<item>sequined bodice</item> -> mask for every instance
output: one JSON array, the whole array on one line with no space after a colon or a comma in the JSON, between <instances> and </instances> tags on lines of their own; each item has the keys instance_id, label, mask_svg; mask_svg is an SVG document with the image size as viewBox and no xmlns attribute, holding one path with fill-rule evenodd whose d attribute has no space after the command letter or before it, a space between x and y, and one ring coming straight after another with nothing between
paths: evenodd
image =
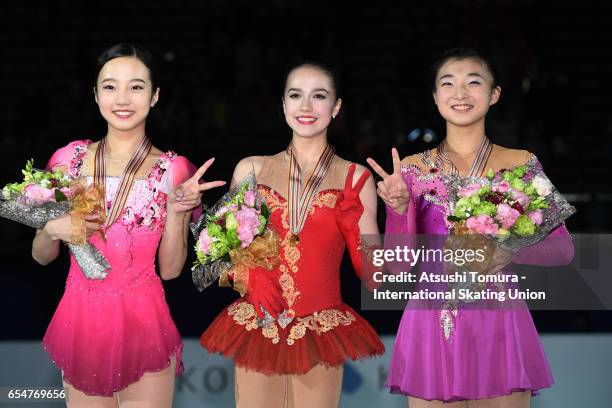
<instances>
[{"instance_id":1,"label":"sequined bodice","mask_svg":"<svg viewBox=\"0 0 612 408\"><path fill-rule=\"evenodd\" d=\"M341 304L339 269L345 247L344 239L335 221L334 209L340 190L330 189L319 191L315 197L303 228L299 235L299 241L296 245L291 242L291 233L288 220L288 205L284 197L267 186L259 183L259 190L271 211L270 225L281 237L281 247L280 251L281 263L279 267L280 279L283 295L298 316L306 315Z\"/></svg>"},{"instance_id":2,"label":"sequined bodice","mask_svg":"<svg viewBox=\"0 0 612 408\"><path fill-rule=\"evenodd\" d=\"M431 152L427 151L419 155L420 161L419 165L402 165L401 171L410 191L410 196L417 214L416 219L416 232L420 234L448 234L451 226L447 221L447 216L451 210L451 205L448 194L448 183L455 181L465 180L465 177L453 177L440 165L440 161L431 157ZM540 166L536 156L532 155L525 165L532 166ZM483 178L474 177L468 179L475 183L483 180Z\"/></svg>"},{"instance_id":3,"label":"sequined bodice","mask_svg":"<svg viewBox=\"0 0 612 408\"><path fill-rule=\"evenodd\" d=\"M147 178L136 178L130 189L126 203L117 220L111 226L106 228L104 239L96 235L92 236L89 241L100 250L112 267L108 275L104 280L90 280L85 277L71 255L71 265L66 288L76 287L93 291L116 293L122 293L132 287L154 283L159 284L159 279L155 271L155 257L165 222L166 210L166 201L169 182L167 176L172 162L177 157L175 153L169 152L162 155L151 168ZM67 167L71 177L84 179L86 184L93 183L93 176L81 173L89 141L78 141L61 150L50 161L51 168L57 165ZM105 194L107 211L110 209L117 193L121 178L117 176L107 176L105 180L106 190Z\"/></svg>"},{"instance_id":4,"label":"sequined bodice","mask_svg":"<svg viewBox=\"0 0 612 408\"><path fill-rule=\"evenodd\" d=\"M126 222L125 212L111 227L106 230L106 242L94 235L89 241L102 252L111 265L111 271L104 281L93 281L86 279L73 261L66 286L76 284L80 286L84 285L91 289L97 288L114 289L118 290L122 287L134 286L157 280L157 276L155 272L155 255L164 228L152 228L146 225L139 225L134 222ZM132 210L135 217L152 217L148 212L153 211L146 206L151 200L153 192L149 187L148 180L139 179L134 182L125 208ZM120 181L119 177L107 177L106 186L107 209L113 201ZM91 177L86 177L90 181Z\"/></svg>"}]
</instances>

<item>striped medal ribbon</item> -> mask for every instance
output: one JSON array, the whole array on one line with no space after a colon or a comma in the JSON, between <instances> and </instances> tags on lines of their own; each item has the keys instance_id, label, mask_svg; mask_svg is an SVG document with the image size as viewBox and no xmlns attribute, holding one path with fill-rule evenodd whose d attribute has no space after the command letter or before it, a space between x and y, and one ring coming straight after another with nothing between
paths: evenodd
<instances>
[{"instance_id":1,"label":"striped medal ribbon","mask_svg":"<svg viewBox=\"0 0 612 408\"><path fill-rule=\"evenodd\" d=\"M107 214L104 226L107 230L118 218L126 203L136 175L138 171L144 162L152 147L151 143L145 134L141 140L137 148L132 155L128 163L123 172L116 196L109 213ZM106 191L105 187L106 171L106 137L100 141L97 147L95 155L94 183L101 187L105 195L105 203L103 207L106 212Z\"/></svg>"},{"instance_id":2,"label":"striped medal ribbon","mask_svg":"<svg viewBox=\"0 0 612 408\"><path fill-rule=\"evenodd\" d=\"M485 135L477 151L475 158L470 167L467 177L480 177L482 174L492 152L493 145ZM444 163L449 167L452 174L461 175L457 169L446 153L446 149L445 147L446 143L445 140L437 147L438 156L441 160Z\"/></svg>"},{"instance_id":3,"label":"striped medal ribbon","mask_svg":"<svg viewBox=\"0 0 612 408\"><path fill-rule=\"evenodd\" d=\"M290 145L287 150L290 160L290 166L288 186L288 198L289 222L292 235L290 242L295 246L299 240L299 233L303 227L306 219L308 210L320 186L332 163L335 152L334 147L328 144L320 156L315 167L306 184L302 191L302 176L300 167L294 154L293 150Z\"/></svg>"}]
</instances>

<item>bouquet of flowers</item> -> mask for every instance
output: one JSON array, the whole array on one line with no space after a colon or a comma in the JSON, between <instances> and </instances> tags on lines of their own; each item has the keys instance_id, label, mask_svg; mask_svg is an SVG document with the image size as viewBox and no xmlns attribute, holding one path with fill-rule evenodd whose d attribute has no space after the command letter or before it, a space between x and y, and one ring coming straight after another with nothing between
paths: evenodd
<instances>
[{"instance_id":1,"label":"bouquet of flowers","mask_svg":"<svg viewBox=\"0 0 612 408\"><path fill-rule=\"evenodd\" d=\"M486 179L476 181L468 179L463 183L450 183L449 198L452 204L452 214L447 217L452 226L452 234L480 234L495 239L502 248L513 252L525 246L534 244L545 238L548 233L576 211L558 192L540 168L529 164L501 170L496 173L489 169Z\"/></svg>"},{"instance_id":2,"label":"bouquet of flowers","mask_svg":"<svg viewBox=\"0 0 612 408\"><path fill-rule=\"evenodd\" d=\"M73 240L68 245L76 260L86 277L90 279L104 279L110 266L104 256L92 245L86 241L84 215L96 211L100 211L103 200L103 193L96 186L90 186L86 188L59 170L47 171L35 169L33 160L29 160L22 171L24 178L23 182L9 183L2 190L2 197L0 201L0 216L37 229L42 229L48 221L70 212L73 220Z\"/></svg>"},{"instance_id":3,"label":"bouquet of flowers","mask_svg":"<svg viewBox=\"0 0 612 408\"><path fill-rule=\"evenodd\" d=\"M197 288L201 291L218 279L220 286L231 286L230 277L233 282L233 288L243 296L247 290L248 275L251 268L261 267L269 271L273 270L279 263L279 236L272 230L267 228L270 216L270 211L258 193L255 175L251 173L227 193L212 207L204 212L197 223L191 225L192 232L196 240L195 249L197 258L192 269L192 277ZM277 320L284 328L291 320L285 311ZM260 324L265 326L272 317L264 310L265 318Z\"/></svg>"},{"instance_id":4,"label":"bouquet of flowers","mask_svg":"<svg viewBox=\"0 0 612 408\"><path fill-rule=\"evenodd\" d=\"M459 268L486 274L500 274L504 266L511 262L513 253L525 246L533 245L544 239L550 231L559 225L576 211L555 188L539 166L532 160L528 164L501 170L495 173L490 169L485 179L477 178L462 178L455 175L447 176L448 194L451 212L447 219L451 227L451 233L444 244L446 248L454 250L461 249L483 250L484 260L480 262L467 262L461 267L448 263L444 264L445 272L451 273ZM445 301L440 312L439 319L444 331L444 335L447 340L452 332L457 313L459 300L453 299ZM485 283L467 282L447 283L450 288L459 289L464 288L480 290L484 289ZM474 302L473 300L463 300L464 304Z\"/></svg>"}]
</instances>

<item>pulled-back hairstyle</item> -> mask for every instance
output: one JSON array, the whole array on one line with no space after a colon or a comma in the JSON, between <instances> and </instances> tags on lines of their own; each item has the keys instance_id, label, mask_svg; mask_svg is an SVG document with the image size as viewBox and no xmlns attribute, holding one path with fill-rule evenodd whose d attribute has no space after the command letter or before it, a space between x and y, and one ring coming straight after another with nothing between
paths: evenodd
<instances>
[{"instance_id":1,"label":"pulled-back hairstyle","mask_svg":"<svg viewBox=\"0 0 612 408\"><path fill-rule=\"evenodd\" d=\"M94 86L96 85L99 74L104 65L109 61L116 58L125 57L133 57L138 59L148 68L153 91L155 91L157 86L155 73L156 71L156 64L152 54L149 50L139 45L130 43L121 43L113 46L104 51L97 59L96 70L94 80Z\"/></svg>"},{"instance_id":2,"label":"pulled-back hairstyle","mask_svg":"<svg viewBox=\"0 0 612 408\"><path fill-rule=\"evenodd\" d=\"M321 72L326 75L329 79L336 98L340 98L340 85L337 76L334 71L326 65L322 63L313 61L304 61L299 63L291 65L289 69L286 72L284 85L283 89L283 93L286 88L288 79L291 73L297 69L302 68L313 68Z\"/></svg>"},{"instance_id":3,"label":"pulled-back hairstyle","mask_svg":"<svg viewBox=\"0 0 612 408\"><path fill-rule=\"evenodd\" d=\"M436 92L436 79L441 68L449 61L470 59L475 60L481 63L489 73L492 79L491 88L495 88L497 85L495 69L490 59L481 53L470 47L457 47L445 51L432 66L433 80L433 92Z\"/></svg>"}]
</instances>

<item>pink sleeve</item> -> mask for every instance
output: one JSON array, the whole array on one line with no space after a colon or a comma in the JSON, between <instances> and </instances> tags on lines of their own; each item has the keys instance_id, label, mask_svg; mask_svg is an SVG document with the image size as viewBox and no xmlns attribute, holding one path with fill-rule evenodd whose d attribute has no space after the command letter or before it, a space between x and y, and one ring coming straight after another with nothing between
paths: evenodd
<instances>
[{"instance_id":1,"label":"pink sleeve","mask_svg":"<svg viewBox=\"0 0 612 408\"><path fill-rule=\"evenodd\" d=\"M175 187L179 185L191 177L195 173L196 169L194 165L186 158L183 156L177 156L172 160L165 177L166 175L165 185L168 193Z\"/></svg>"},{"instance_id":2,"label":"pink sleeve","mask_svg":"<svg viewBox=\"0 0 612 408\"><path fill-rule=\"evenodd\" d=\"M569 233L563 223L551 231L545 239L536 244L522 248L514 255L513 263L521 264L547 266L555 266L568 265L574 259L574 246Z\"/></svg>"},{"instance_id":3,"label":"pink sleeve","mask_svg":"<svg viewBox=\"0 0 612 408\"><path fill-rule=\"evenodd\" d=\"M164 174L162 183L165 193L169 194L171 190L193 176L197 169L185 156L176 156L171 162L167 172ZM192 221L197 221L202 212L201 206L194 209L192 215Z\"/></svg>"},{"instance_id":4,"label":"pink sleeve","mask_svg":"<svg viewBox=\"0 0 612 408\"><path fill-rule=\"evenodd\" d=\"M52 170L57 167L63 166L68 170L75 152L76 146L91 143L91 140L78 140L69 143L69 144L55 151L55 152L49 160L46 166L46 170Z\"/></svg>"}]
</instances>

